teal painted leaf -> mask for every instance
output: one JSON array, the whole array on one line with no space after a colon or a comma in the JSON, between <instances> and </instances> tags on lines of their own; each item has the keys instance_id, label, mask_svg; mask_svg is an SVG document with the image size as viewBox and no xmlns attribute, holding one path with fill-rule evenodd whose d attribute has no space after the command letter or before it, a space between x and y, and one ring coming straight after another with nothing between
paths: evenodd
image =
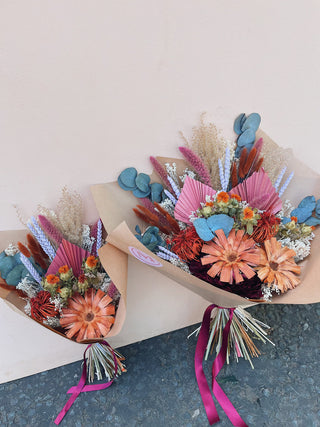
<instances>
[{"instance_id":1,"label":"teal painted leaf","mask_svg":"<svg viewBox=\"0 0 320 427\"><path fill-rule=\"evenodd\" d=\"M227 238L234 224L234 219L231 217L227 215L223 214L218 214L212 216L207 219L207 223L209 228L214 234L216 230L222 229Z\"/></svg>"},{"instance_id":2,"label":"teal painted leaf","mask_svg":"<svg viewBox=\"0 0 320 427\"><path fill-rule=\"evenodd\" d=\"M142 173L139 173L136 178L135 181L136 186L139 190L143 192L147 192L149 190L150 176L146 174Z\"/></svg>"},{"instance_id":3,"label":"teal painted leaf","mask_svg":"<svg viewBox=\"0 0 320 427\"><path fill-rule=\"evenodd\" d=\"M213 239L214 235L210 229L205 218L197 218L193 223L194 226L198 235L202 240L206 241L210 241Z\"/></svg>"}]
</instances>

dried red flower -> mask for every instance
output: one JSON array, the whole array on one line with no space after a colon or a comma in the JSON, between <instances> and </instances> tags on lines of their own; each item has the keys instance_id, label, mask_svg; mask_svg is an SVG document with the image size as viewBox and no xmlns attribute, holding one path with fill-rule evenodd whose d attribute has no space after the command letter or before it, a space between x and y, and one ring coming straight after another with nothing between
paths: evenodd
<instances>
[{"instance_id":1,"label":"dried red flower","mask_svg":"<svg viewBox=\"0 0 320 427\"><path fill-rule=\"evenodd\" d=\"M189 261L193 260L199 256L204 242L198 235L193 225L192 226L180 231L172 240L172 245L171 250L178 255L181 259L185 261Z\"/></svg>"},{"instance_id":2,"label":"dried red flower","mask_svg":"<svg viewBox=\"0 0 320 427\"><path fill-rule=\"evenodd\" d=\"M87 279L85 275L86 274L80 274L78 278L78 282L80 283L84 283Z\"/></svg>"},{"instance_id":3,"label":"dried red flower","mask_svg":"<svg viewBox=\"0 0 320 427\"><path fill-rule=\"evenodd\" d=\"M254 227L253 232L250 237L254 239L258 243L263 243L264 241L269 239L277 234L281 220L273 214L269 212L263 212L260 216L256 226Z\"/></svg>"},{"instance_id":4,"label":"dried red flower","mask_svg":"<svg viewBox=\"0 0 320 427\"><path fill-rule=\"evenodd\" d=\"M58 311L56 309L54 304L50 302L50 293L46 291L40 291L36 297L30 299L31 311L31 317L36 320L40 322L44 321L48 317L54 317L58 315Z\"/></svg>"}]
</instances>

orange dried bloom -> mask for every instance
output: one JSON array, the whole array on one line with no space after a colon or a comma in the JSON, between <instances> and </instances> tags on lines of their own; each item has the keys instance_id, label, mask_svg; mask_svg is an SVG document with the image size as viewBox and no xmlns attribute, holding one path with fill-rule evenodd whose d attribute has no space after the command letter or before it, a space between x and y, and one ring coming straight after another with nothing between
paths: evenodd
<instances>
[{"instance_id":1,"label":"orange dried bloom","mask_svg":"<svg viewBox=\"0 0 320 427\"><path fill-rule=\"evenodd\" d=\"M52 285L55 284L59 283L60 280L59 277L53 274L50 274L46 276L46 279L47 283L52 284Z\"/></svg>"},{"instance_id":2,"label":"orange dried bloom","mask_svg":"<svg viewBox=\"0 0 320 427\"><path fill-rule=\"evenodd\" d=\"M246 207L243 212L244 219L249 219L253 218L254 214L253 210L248 207Z\"/></svg>"},{"instance_id":3,"label":"orange dried bloom","mask_svg":"<svg viewBox=\"0 0 320 427\"><path fill-rule=\"evenodd\" d=\"M223 191L219 192L221 193L218 193L216 200L218 203L223 202L223 203L227 203L229 199L229 197L228 193L227 193Z\"/></svg>"},{"instance_id":4,"label":"orange dried bloom","mask_svg":"<svg viewBox=\"0 0 320 427\"><path fill-rule=\"evenodd\" d=\"M259 248L260 256L260 264L258 270L258 275L261 281L266 283L271 287L274 283L282 293L290 289L294 288L300 283L300 279L296 276L300 273L300 267L294 262L295 251L286 247L282 247L280 242L278 242L274 236L271 239L264 242L264 248Z\"/></svg>"},{"instance_id":5,"label":"orange dried bloom","mask_svg":"<svg viewBox=\"0 0 320 427\"><path fill-rule=\"evenodd\" d=\"M182 260L189 261L194 260L200 254L203 243L202 239L198 235L193 225L192 226L180 231L180 233L175 236L172 240L172 245L171 250L179 256Z\"/></svg>"},{"instance_id":6,"label":"orange dried bloom","mask_svg":"<svg viewBox=\"0 0 320 427\"><path fill-rule=\"evenodd\" d=\"M293 216L292 215L291 220L297 223L298 221L297 217Z\"/></svg>"},{"instance_id":7,"label":"orange dried bloom","mask_svg":"<svg viewBox=\"0 0 320 427\"><path fill-rule=\"evenodd\" d=\"M98 263L98 259L95 256L91 255L87 258L86 263L86 264L89 268L93 268L96 267L97 263Z\"/></svg>"},{"instance_id":8,"label":"orange dried bloom","mask_svg":"<svg viewBox=\"0 0 320 427\"><path fill-rule=\"evenodd\" d=\"M211 207L214 206L214 203L212 202L207 202L206 201L205 206Z\"/></svg>"},{"instance_id":9,"label":"orange dried bloom","mask_svg":"<svg viewBox=\"0 0 320 427\"><path fill-rule=\"evenodd\" d=\"M251 278L256 274L252 267L258 265L260 260L259 251L256 249L254 240L248 237L243 230L236 231L232 229L227 239L222 229L216 231L216 236L213 241L207 244L202 247L202 252L209 254L201 258L202 265L213 264L207 273L212 277L220 276L220 282L239 283L244 280L242 274L247 278Z\"/></svg>"},{"instance_id":10,"label":"orange dried bloom","mask_svg":"<svg viewBox=\"0 0 320 427\"><path fill-rule=\"evenodd\" d=\"M112 303L112 299L99 288L96 292L92 287L85 292L84 297L77 293L74 294L68 301L68 307L62 309L62 315L60 319L60 323L63 328L67 329L66 336L69 338L76 337L76 341L80 341L88 339L94 339L104 337L108 334L114 322L115 307Z\"/></svg>"},{"instance_id":11,"label":"orange dried bloom","mask_svg":"<svg viewBox=\"0 0 320 427\"><path fill-rule=\"evenodd\" d=\"M64 274L68 272L69 271L69 267L66 265L62 266L61 266L58 271L60 274Z\"/></svg>"},{"instance_id":12,"label":"orange dried bloom","mask_svg":"<svg viewBox=\"0 0 320 427\"><path fill-rule=\"evenodd\" d=\"M237 194L231 194L230 197L235 199L239 202L241 202L241 197Z\"/></svg>"}]
</instances>

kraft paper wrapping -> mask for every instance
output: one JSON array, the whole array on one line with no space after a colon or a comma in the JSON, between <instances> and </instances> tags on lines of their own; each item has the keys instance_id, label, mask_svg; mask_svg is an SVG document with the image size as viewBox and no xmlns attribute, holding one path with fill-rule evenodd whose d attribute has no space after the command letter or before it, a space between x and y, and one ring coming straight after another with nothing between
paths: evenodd
<instances>
[{"instance_id":1,"label":"kraft paper wrapping","mask_svg":"<svg viewBox=\"0 0 320 427\"><path fill-rule=\"evenodd\" d=\"M107 264L110 265L114 279L113 281L117 288L121 294L121 296L115 318L115 322L110 332L104 339L117 335L120 331L125 320L126 314L127 277L128 265L128 256L122 251L111 245L104 245L99 251L100 260L103 266ZM0 287L0 297L16 312L29 318L24 312L24 308L26 303L22 298L18 296L13 287L11 291ZM0 231L0 253L11 243L15 243L19 241L25 242L26 230L14 230L12 231ZM69 339L62 333L40 322L39 323L46 328L59 335L67 339ZM91 340L84 340L79 343L87 343ZM5 283L5 281L0 277L0 282ZM93 341L100 341L98 339Z\"/></svg>"},{"instance_id":2,"label":"kraft paper wrapping","mask_svg":"<svg viewBox=\"0 0 320 427\"><path fill-rule=\"evenodd\" d=\"M215 287L210 284L187 273L168 262L158 257L137 240L132 232L137 224L143 224L135 215L132 210L139 202L130 191L125 191L121 189L117 182L93 185L91 189L99 214L108 233L107 241L111 245L149 265L186 288L194 292L208 301L224 307L248 306L256 304L237 295ZM275 295L272 300L272 304L307 304L320 302L320 263L318 257L320 253L320 233L319 226L315 232L316 237L311 243L311 253L303 262L299 263L301 267L301 284L297 287L282 295ZM289 171L294 171L295 175L284 195L283 200L289 199L295 207L306 195L314 195L318 200L320 196L320 175L315 172L296 158L291 150L287 150L287 162ZM156 157L161 164L176 162L178 174L186 167L185 160ZM256 135L258 140L262 136L265 144L276 147L276 143L269 138L263 131L259 130ZM110 259L106 259L104 266L110 272L112 280L117 280L118 272L110 264ZM151 182L160 182L154 171L151 177Z\"/></svg>"}]
</instances>

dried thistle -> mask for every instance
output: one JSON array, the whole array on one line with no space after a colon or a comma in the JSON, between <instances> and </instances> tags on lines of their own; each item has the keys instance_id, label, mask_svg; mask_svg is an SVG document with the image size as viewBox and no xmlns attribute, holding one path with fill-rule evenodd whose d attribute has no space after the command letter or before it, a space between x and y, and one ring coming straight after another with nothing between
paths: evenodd
<instances>
[{"instance_id":1,"label":"dried thistle","mask_svg":"<svg viewBox=\"0 0 320 427\"><path fill-rule=\"evenodd\" d=\"M218 159L220 158L224 164L226 148L229 145L221 133L213 123L205 123L206 112L200 115L200 124L198 127L194 127L192 137L189 142L184 135L180 133L187 147L191 148L202 160L205 164L209 171L211 176L211 186L216 189L220 186L219 176Z\"/></svg>"}]
</instances>

